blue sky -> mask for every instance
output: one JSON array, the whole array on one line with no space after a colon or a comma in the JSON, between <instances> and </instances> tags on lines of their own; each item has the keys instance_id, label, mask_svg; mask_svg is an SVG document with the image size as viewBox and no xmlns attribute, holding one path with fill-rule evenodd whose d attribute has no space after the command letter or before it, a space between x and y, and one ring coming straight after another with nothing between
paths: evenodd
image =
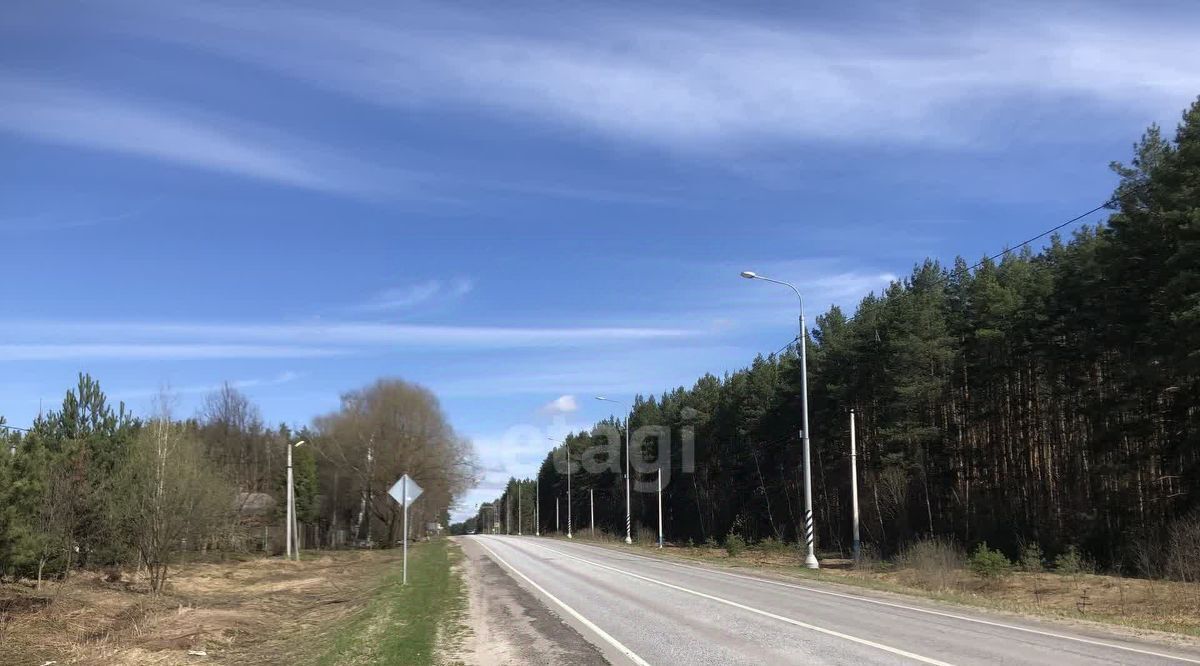
<instances>
[{"instance_id":1,"label":"blue sky","mask_svg":"<svg viewBox=\"0 0 1200 666\"><path fill-rule=\"evenodd\" d=\"M802 285L813 317L832 303L850 306L926 256L976 258L1028 237L1105 200L1115 182L1107 169L1153 121L1173 127L1179 112L1200 92L1200 52L1194 45L1197 11L1184 3L1014 5L901 2L782 8L770 3L543 5L356 3L355 10L317 3L55 3L9 6L0 20L0 413L19 426L58 401L81 369L139 411L167 386L186 415L210 389L228 380L250 394L270 422L304 423L337 407L339 393L388 375L420 382L436 390L456 427L474 439L489 473L466 505L489 498L508 474L529 474L552 436L610 413L590 396L656 392L743 365L791 339L796 313L789 292L736 278L746 267Z\"/></svg>"}]
</instances>

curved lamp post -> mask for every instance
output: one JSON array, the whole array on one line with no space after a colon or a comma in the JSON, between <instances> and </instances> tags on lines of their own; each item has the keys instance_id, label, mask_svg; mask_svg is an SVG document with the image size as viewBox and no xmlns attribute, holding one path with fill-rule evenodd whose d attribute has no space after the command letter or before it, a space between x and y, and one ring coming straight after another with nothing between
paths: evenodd
<instances>
[{"instance_id":1,"label":"curved lamp post","mask_svg":"<svg viewBox=\"0 0 1200 666\"><path fill-rule=\"evenodd\" d=\"M625 544L632 544L631 533L631 505L630 482L630 425L631 421L632 407L630 407L626 420L626 442L625 450L626 468L625 472L626 490L626 531ZM608 402L625 406L624 403L601 396L596 396L596 400Z\"/></svg>"},{"instance_id":2,"label":"curved lamp post","mask_svg":"<svg viewBox=\"0 0 1200 666\"><path fill-rule=\"evenodd\" d=\"M796 294L800 304L799 322L801 335L801 351L800 356L802 380L801 390L802 412L802 438L805 490L805 538L807 549L805 566L812 569L820 568L814 549L814 527L812 503L812 490L808 412L806 347L807 343L807 331L805 320L802 295L798 289L790 283L762 276L750 271L743 271L740 277L765 281L788 287Z\"/></svg>"}]
</instances>

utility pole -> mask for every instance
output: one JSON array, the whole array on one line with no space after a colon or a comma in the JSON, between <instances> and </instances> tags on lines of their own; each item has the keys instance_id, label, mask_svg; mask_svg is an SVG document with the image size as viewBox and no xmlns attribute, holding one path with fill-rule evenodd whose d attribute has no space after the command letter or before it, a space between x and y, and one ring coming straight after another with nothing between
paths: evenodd
<instances>
[{"instance_id":1,"label":"utility pole","mask_svg":"<svg viewBox=\"0 0 1200 666\"><path fill-rule=\"evenodd\" d=\"M594 539L595 533L594 506L594 489L589 489L590 513L590 520L589 522L591 535Z\"/></svg>"},{"instance_id":2,"label":"utility pole","mask_svg":"<svg viewBox=\"0 0 1200 666\"><path fill-rule=\"evenodd\" d=\"M557 497L555 498L556 504L556 527L555 531L557 534L560 530L560 521L559 502L559 498Z\"/></svg>"},{"instance_id":3,"label":"utility pole","mask_svg":"<svg viewBox=\"0 0 1200 666\"><path fill-rule=\"evenodd\" d=\"M305 444L305 440L301 440L293 445L289 442L287 446L287 457L286 478L287 482L286 497L287 506L286 511L286 559L292 559L299 560L299 550L296 532L297 524L297 516L295 508L295 501L293 467L292 449Z\"/></svg>"},{"instance_id":4,"label":"utility pole","mask_svg":"<svg viewBox=\"0 0 1200 666\"><path fill-rule=\"evenodd\" d=\"M660 464L658 471L657 483L658 497L658 547L660 550L663 546L664 536L662 505L662 468Z\"/></svg>"},{"instance_id":5,"label":"utility pole","mask_svg":"<svg viewBox=\"0 0 1200 666\"><path fill-rule=\"evenodd\" d=\"M850 409L850 462L851 474L853 537L852 548L853 558L856 563L860 560L861 549L859 516L859 509L857 479L856 452L856 435L855 410Z\"/></svg>"}]
</instances>

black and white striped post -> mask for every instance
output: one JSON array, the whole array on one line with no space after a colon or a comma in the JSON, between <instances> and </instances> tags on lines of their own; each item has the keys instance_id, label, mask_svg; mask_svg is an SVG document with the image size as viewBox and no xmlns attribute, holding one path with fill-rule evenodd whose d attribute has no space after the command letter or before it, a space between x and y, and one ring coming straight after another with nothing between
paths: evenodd
<instances>
[{"instance_id":1,"label":"black and white striped post","mask_svg":"<svg viewBox=\"0 0 1200 666\"><path fill-rule=\"evenodd\" d=\"M798 288L789 283L761 276L752 271L742 271L741 276L747 279L756 279L785 286L793 290L800 302L799 324L800 328L800 359L802 380L801 387L802 415L802 428L801 435L803 451L805 491L805 537L807 552L805 566L814 570L820 567L815 555L811 468L807 389L807 368L806 357L807 335L802 296Z\"/></svg>"}]
</instances>

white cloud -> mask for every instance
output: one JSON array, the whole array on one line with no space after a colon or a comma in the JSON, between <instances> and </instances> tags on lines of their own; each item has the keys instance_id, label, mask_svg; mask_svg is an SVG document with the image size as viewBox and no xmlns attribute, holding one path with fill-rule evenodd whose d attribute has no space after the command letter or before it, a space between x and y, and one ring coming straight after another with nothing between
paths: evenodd
<instances>
[{"instance_id":1,"label":"white cloud","mask_svg":"<svg viewBox=\"0 0 1200 666\"><path fill-rule=\"evenodd\" d=\"M785 139L866 142L970 142L989 129L990 119L1004 104L1091 99L1125 110L1172 112L1200 90L1200 57L1189 22L1089 12L1087 17L1053 11L982 13L972 17L921 24L921 30L896 30L896 22L882 19L819 28L794 22L643 12L632 14L566 12L549 21L515 24L498 17L462 16L434 10L353 14L296 9L270 10L194 7L177 29L156 31L164 38L188 41L328 88L388 106L440 108L449 103L586 128L604 135L690 150L721 144Z\"/></svg>"},{"instance_id":2,"label":"white cloud","mask_svg":"<svg viewBox=\"0 0 1200 666\"><path fill-rule=\"evenodd\" d=\"M362 166L266 127L254 126L139 100L120 98L89 91L25 80L0 72L0 97L6 100L0 107L0 131L45 142L138 156L312 190L365 194L374 188L366 183L380 178L378 173L368 178Z\"/></svg>"},{"instance_id":3,"label":"white cloud","mask_svg":"<svg viewBox=\"0 0 1200 666\"><path fill-rule=\"evenodd\" d=\"M119 390L112 392L112 397L125 400L154 397L164 392L168 395L185 395L210 393L219 390L226 384L235 389L246 389L276 386L287 384L299 379L302 375L296 372L287 371L272 377L245 379L207 384L176 386L166 385L160 388L152 389L143 388L139 389Z\"/></svg>"},{"instance_id":4,"label":"white cloud","mask_svg":"<svg viewBox=\"0 0 1200 666\"><path fill-rule=\"evenodd\" d=\"M343 352L328 348L282 345L208 344L194 343L170 344L74 343L58 344L0 344L0 362L25 361L92 360L100 359L117 360L194 360L241 359L308 358L335 356Z\"/></svg>"},{"instance_id":5,"label":"white cloud","mask_svg":"<svg viewBox=\"0 0 1200 666\"><path fill-rule=\"evenodd\" d=\"M511 427L499 434L489 434L470 437L477 453L484 472L481 482L461 499L452 519L458 520L473 514L478 503L492 501L501 492L509 478L534 478L541 463L555 445L550 439L559 440L568 432L575 432L587 429L589 425L581 423L569 424L560 418L551 427L538 427L531 425L519 425Z\"/></svg>"},{"instance_id":6,"label":"white cloud","mask_svg":"<svg viewBox=\"0 0 1200 666\"><path fill-rule=\"evenodd\" d=\"M579 406L574 395L565 394L549 402L539 410L543 413L553 415L560 415L572 413L578 410Z\"/></svg>"},{"instance_id":7,"label":"white cloud","mask_svg":"<svg viewBox=\"0 0 1200 666\"><path fill-rule=\"evenodd\" d=\"M381 291L368 301L356 307L356 311L383 312L410 309L432 301L452 301L463 297L473 290L474 284L470 279L458 278L447 282L435 279L420 283Z\"/></svg>"},{"instance_id":8,"label":"white cloud","mask_svg":"<svg viewBox=\"0 0 1200 666\"><path fill-rule=\"evenodd\" d=\"M170 359L183 360L233 358L309 358L353 353L423 349L477 349L576 348L600 345L682 339L695 334L681 329L625 327L560 328L451 326L390 324L359 322L279 324L245 323L73 321L13 321L0 324L0 361L88 359Z\"/></svg>"}]
</instances>

